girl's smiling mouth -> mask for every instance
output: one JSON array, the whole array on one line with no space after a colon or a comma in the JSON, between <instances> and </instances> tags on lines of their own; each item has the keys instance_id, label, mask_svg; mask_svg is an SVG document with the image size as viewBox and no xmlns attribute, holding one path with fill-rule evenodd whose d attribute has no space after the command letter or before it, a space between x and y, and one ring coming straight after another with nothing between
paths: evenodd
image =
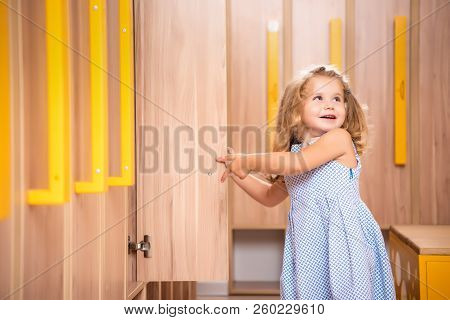
<instances>
[{"instance_id":1,"label":"girl's smiling mouth","mask_svg":"<svg viewBox=\"0 0 450 320\"><path fill-rule=\"evenodd\" d=\"M334 115L329 114L331 115L325 115L320 117L320 118L327 119L334 119L332 120L336 119L336 116Z\"/></svg>"}]
</instances>

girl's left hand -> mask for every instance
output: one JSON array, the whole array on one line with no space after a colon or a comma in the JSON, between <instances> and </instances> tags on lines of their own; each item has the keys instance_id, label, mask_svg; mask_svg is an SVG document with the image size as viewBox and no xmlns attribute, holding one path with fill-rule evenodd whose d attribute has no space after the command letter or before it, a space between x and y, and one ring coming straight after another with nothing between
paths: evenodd
<instances>
[{"instance_id":1,"label":"girl's left hand","mask_svg":"<svg viewBox=\"0 0 450 320\"><path fill-rule=\"evenodd\" d=\"M237 154L230 148L228 148L229 155L224 156L216 157L216 161L224 164L227 169L224 173L221 178L221 182L225 181L228 175L237 175L240 179L244 179L249 174L250 170L246 169L244 163L245 156Z\"/></svg>"}]
</instances>

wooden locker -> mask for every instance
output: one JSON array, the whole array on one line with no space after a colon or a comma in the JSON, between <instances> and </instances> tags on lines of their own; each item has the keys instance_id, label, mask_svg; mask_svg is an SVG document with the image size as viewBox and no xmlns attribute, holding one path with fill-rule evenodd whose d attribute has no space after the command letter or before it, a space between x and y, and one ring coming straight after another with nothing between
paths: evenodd
<instances>
[{"instance_id":1,"label":"wooden locker","mask_svg":"<svg viewBox=\"0 0 450 320\"><path fill-rule=\"evenodd\" d=\"M368 104L367 118L369 125L369 135L367 152L362 158L362 170L360 182L361 196L371 210L381 228L388 228L392 223L403 224L411 223L411 175L410 162L405 166L394 165L394 20L395 16L406 16L410 22L410 2L406 0L396 1L354 1L353 5L354 15L346 18L352 20L354 38L349 45L354 45L354 51L348 54L355 59L347 62L351 77L351 87L360 103ZM406 39L409 46L409 32Z\"/></svg>"}]
</instances>

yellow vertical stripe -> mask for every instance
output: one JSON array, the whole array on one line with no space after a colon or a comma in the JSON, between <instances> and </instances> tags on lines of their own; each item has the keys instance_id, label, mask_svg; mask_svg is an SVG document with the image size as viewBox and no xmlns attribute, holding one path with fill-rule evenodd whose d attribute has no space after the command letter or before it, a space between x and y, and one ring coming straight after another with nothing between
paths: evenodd
<instances>
[{"instance_id":1,"label":"yellow vertical stripe","mask_svg":"<svg viewBox=\"0 0 450 320\"><path fill-rule=\"evenodd\" d=\"M334 65L340 70L342 70L342 23L340 18L330 20L330 35L329 40L330 60L330 64Z\"/></svg>"},{"instance_id":2,"label":"yellow vertical stripe","mask_svg":"<svg viewBox=\"0 0 450 320\"><path fill-rule=\"evenodd\" d=\"M407 40L406 36L407 24L406 16L395 16L394 31L394 92L395 96L394 101L394 146L395 154L394 156L396 165L405 165L407 152L407 118L406 110L407 106L406 101L406 71L407 61L406 52Z\"/></svg>"},{"instance_id":3,"label":"yellow vertical stripe","mask_svg":"<svg viewBox=\"0 0 450 320\"><path fill-rule=\"evenodd\" d=\"M128 0L119 0L119 7L120 17L119 26L120 30L116 30L120 33L120 113L121 139L121 177L111 177L107 180L110 186L129 186L134 184L134 108L134 88L133 33L132 8L132 1Z\"/></svg>"},{"instance_id":4,"label":"yellow vertical stripe","mask_svg":"<svg viewBox=\"0 0 450 320\"><path fill-rule=\"evenodd\" d=\"M269 133L267 146L269 151L271 151L273 147L273 140L274 134L273 130L276 126L276 119L278 111L279 78L279 27L277 21L270 21L268 25L267 38L267 117Z\"/></svg>"},{"instance_id":5,"label":"yellow vertical stripe","mask_svg":"<svg viewBox=\"0 0 450 320\"><path fill-rule=\"evenodd\" d=\"M105 0L90 0L89 5L90 55L91 103L90 107L91 111L91 156L92 160L91 181L79 182L75 183L75 192L80 193L95 193L107 191L108 159L108 122L107 69L106 23L106 4Z\"/></svg>"},{"instance_id":6,"label":"yellow vertical stripe","mask_svg":"<svg viewBox=\"0 0 450 320\"><path fill-rule=\"evenodd\" d=\"M11 174L10 159L11 155L10 132L10 97L9 74L9 16L8 7L4 4L0 2L0 88L0 150L2 153L0 160L0 219L4 219L8 217L10 213L11 205L10 199L11 193Z\"/></svg>"},{"instance_id":7,"label":"yellow vertical stripe","mask_svg":"<svg viewBox=\"0 0 450 320\"><path fill-rule=\"evenodd\" d=\"M46 0L46 32L47 73L48 109L48 158L49 164L48 168L49 190L29 190L27 196L27 200L29 204L41 205L52 204L60 204L69 201L69 189L70 169L69 161L70 157L69 152L69 117L68 76L67 25L67 4L66 0Z\"/></svg>"}]
</instances>

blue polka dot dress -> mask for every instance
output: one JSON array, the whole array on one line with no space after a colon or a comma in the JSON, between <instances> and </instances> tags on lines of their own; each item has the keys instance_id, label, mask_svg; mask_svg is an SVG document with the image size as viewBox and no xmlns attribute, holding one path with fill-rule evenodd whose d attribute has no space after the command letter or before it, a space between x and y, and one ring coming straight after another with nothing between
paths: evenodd
<instances>
[{"instance_id":1,"label":"blue polka dot dress","mask_svg":"<svg viewBox=\"0 0 450 320\"><path fill-rule=\"evenodd\" d=\"M364 299L395 299L395 291L391 267L380 228L369 209L361 199L359 192L360 159L353 144L358 167L351 169L334 160L324 164L308 172L297 175L285 176L285 183L291 199L286 232L282 271L280 279L280 287L281 299L297 300ZM291 144L291 152L297 152L303 147L301 143Z\"/></svg>"}]
</instances>

